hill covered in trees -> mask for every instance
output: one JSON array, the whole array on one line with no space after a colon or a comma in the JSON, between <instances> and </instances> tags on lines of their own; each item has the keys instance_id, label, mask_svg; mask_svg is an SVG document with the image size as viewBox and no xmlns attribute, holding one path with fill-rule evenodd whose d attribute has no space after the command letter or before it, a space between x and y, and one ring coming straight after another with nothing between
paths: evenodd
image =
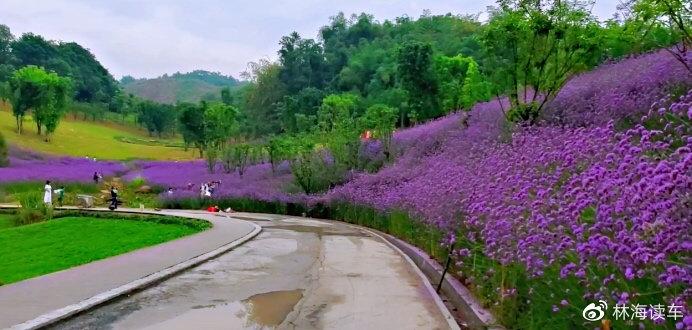
<instances>
[{"instance_id":1,"label":"hill covered in trees","mask_svg":"<svg viewBox=\"0 0 692 330\"><path fill-rule=\"evenodd\" d=\"M220 96L220 90L225 87L233 88L243 83L231 76L225 76L217 72L210 72L202 70L196 70L188 73L176 73L172 75L164 75L156 78L148 79L144 78L140 79L136 79L130 76L123 77L120 82L125 91L141 98L161 103L172 104L179 102L197 102L201 100L218 100Z\"/></svg>"}]
</instances>

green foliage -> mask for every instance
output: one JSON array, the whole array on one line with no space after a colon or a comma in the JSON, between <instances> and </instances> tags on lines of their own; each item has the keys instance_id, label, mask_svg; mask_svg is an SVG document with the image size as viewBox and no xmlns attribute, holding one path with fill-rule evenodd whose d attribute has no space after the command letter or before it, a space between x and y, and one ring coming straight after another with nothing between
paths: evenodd
<instances>
[{"instance_id":1,"label":"green foliage","mask_svg":"<svg viewBox=\"0 0 692 330\"><path fill-rule=\"evenodd\" d=\"M204 108L190 103L179 103L176 107L179 114L179 130L181 133L186 146L191 145L199 149L200 157L203 156L203 151L206 147L208 141L206 136L205 123Z\"/></svg>"},{"instance_id":2,"label":"green foliage","mask_svg":"<svg viewBox=\"0 0 692 330\"><path fill-rule=\"evenodd\" d=\"M457 55L452 57L444 56L439 56L435 57L435 63L434 67L436 72L440 87L440 98L444 111L451 111L458 110L465 106L462 100L463 96L462 90L465 85L465 78L471 62L475 62L472 58L461 55Z\"/></svg>"},{"instance_id":3,"label":"green foliage","mask_svg":"<svg viewBox=\"0 0 692 330\"><path fill-rule=\"evenodd\" d=\"M77 101L84 102L107 102L116 95L118 89L117 83L104 67L94 57L88 50L73 42L61 42L49 41L38 35L27 33L11 42L12 55L16 60L18 67L33 65L45 68L65 77L70 77L73 82L73 88L70 97Z\"/></svg>"},{"instance_id":4,"label":"green foliage","mask_svg":"<svg viewBox=\"0 0 692 330\"><path fill-rule=\"evenodd\" d=\"M630 22L632 27L641 35L648 36L648 38L640 38L644 41L653 40L655 45L660 48L674 45L673 49L668 51L692 73L692 69L687 58L689 49L692 45L692 10L687 2L678 0L633 0L628 2L628 9L633 16Z\"/></svg>"},{"instance_id":5,"label":"green foliage","mask_svg":"<svg viewBox=\"0 0 692 330\"><path fill-rule=\"evenodd\" d=\"M43 203L43 194L40 192L33 191L20 194L19 193L18 200L21 206L15 218L15 226L24 225L52 219L52 208Z\"/></svg>"},{"instance_id":6,"label":"green foliage","mask_svg":"<svg viewBox=\"0 0 692 330\"><path fill-rule=\"evenodd\" d=\"M219 148L238 130L237 119L238 111L234 106L225 104L220 102L215 102L211 103L202 103L203 112L204 134L205 141L210 144Z\"/></svg>"},{"instance_id":7,"label":"green foliage","mask_svg":"<svg viewBox=\"0 0 692 330\"><path fill-rule=\"evenodd\" d=\"M67 102L66 98L70 87L70 79L63 78L52 72L46 72L41 68L34 66L27 66L18 70L14 73L10 82L10 87L12 91L12 95L11 99L13 108L13 113L16 119L18 131L21 135L23 118L29 110L33 111L34 120L37 126L37 130L40 136L42 126L46 125L46 135L54 132L60 119L62 118Z\"/></svg>"},{"instance_id":8,"label":"green foliage","mask_svg":"<svg viewBox=\"0 0 692 330\"><path fill-rule=\"evenodd\" d=\"M168 105L155 103L147 100L141 102L137 105L138 119L146 128L150 135L156 134L160 138L163 134L172 132L175 122L176 115L175 114L175 107Z\"/></svg>"},{"instance_id":9,"label":"green foliage","mask_svg":"<svg viewBox=\"0 0 692 330\"><path fill-rule=\"evenodd\" d=\"M230 173L237 170L241 177L244 173L244 172L254 148L254 147L247 143L231 143L223 150L222 157L223 166L226 173Z\"/></svg>"},{"instance_id":10,"label":"green foliage","mask_svg":"<svg viewBox=\"0 0 692 330\"><path fill-rule=\"evenodd\" d=\"M381 104L375 104L367 109L365 114L360 119L362 123L361 126L366 129L371 130L375 138L378 138L382 143L384 153L387 160L390 160L392 148L391 143L394 130L397 119L397 112L394 108Z\"/></svg>"},{"instance_id":11,"label":"green foliage","mask_svg":"<svg viewBox=\"0 0 692 330\"><path fill-rule=\"evenodd\" d=\"M581 3L554 1L533 5L509 0L498 1L499 7L492 12L490 21L485 27L481 38L485 47L486 54L484 58L486 68L491 69L489 77L497 94L507 94L514 112L522 112L512 119L523 118L533 122L546 103L555 96L571 74L592 66L598 61L597 52L598 41L595 37L600 29L596 20ZM518 94L523 90L523 95Z\"/></svg>"},{"instance_id":12,"label":"green foliage","mask_svg":"<svg viewBox=\"0 0 692 330\"><path fill-rule=\"evenodd\" d=\"M320 131L325 132L330 132L347 129L352 126L359 107L360 99L357 95L347 93L343 94L334 94L326 96L323 100L317 114L317 119Z\"/></svg>"},{"instance_id":13,"label":"green foliage","mask_svg":"<svg viewBox=\"0 0 692 330\"><path fill-rule=\"evenodd\" d=\"M397 71L398 77L402 85L408 94L408 104L410 108L410 112L418 115L417 119L427 119L434 118L441 115L438 99L438 82L435 78L432 57L433 52L431 43L411 42L407 42L398 49L397 58Z\"/></svg>"},{"instance_id":14,"label":"green foliage","mask_svg":"<svg viewBox=\"0 0 692 330\"><path fill-rule=\"evenodd\" d=\"M280 126L278 105L286 94L286 87L280 78L281 68L278 64L264 60L260 60L262 61L250 63L248 72L245 73L245 77L249 79L252 83L244 93L242 104L243 114L246 120L245 132L252 136L258 137L264 135L280 132Z\"/></svg>"},{"instance_id":15,"label":"green foliage","mask_svg":"<svg viewBox=\"0 0 692 330\"><path fill-rule=\"evenodd\" d=\"M472 59L468 64L468 68L466 72L463 85L461 91L461 104L463 108L469 110L476 102L483 101L487 101L491 98L488 83L484 80L479 71L478 65Z\"/></svg>"},{"instance_id":16,"label":"green foliage","mask_svg":"<svg viewBox=\"0 0 692 330\"><path fill-rule=\"evenodd\" d=\"M8 147L7 143L5 140L4 136L0 133L0 167L5 167L9 166L9 162Z\"/></svg>"},{"instance_id":17,"label":"green foliage","mask_svg":"<svg viewBox=\"0 0 692 330\"><path fill-rule=\"evenodd\" d=\"M217 162L219 158L219 151L218 147L214 146L210 146L206 149L205 158L206 162L209 173L214 173L216 168Z\"/></svg>"}]
</instances>

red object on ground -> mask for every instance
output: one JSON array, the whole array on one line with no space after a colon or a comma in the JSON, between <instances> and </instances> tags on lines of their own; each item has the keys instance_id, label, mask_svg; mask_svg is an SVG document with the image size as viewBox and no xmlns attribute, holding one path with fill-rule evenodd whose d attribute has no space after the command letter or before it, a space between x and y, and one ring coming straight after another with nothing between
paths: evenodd
<instances>
[{"instance_id":1,"label":"red object on ground","mask_svg":"<svg viewBox=\"0 0 692 330\"><path fill-rule=\"evenodd\" d=\"M218 212L221 210L217 207L215 206L211 206L207 208L207 211L210 212Z\"/></svg>"}]
</instances>

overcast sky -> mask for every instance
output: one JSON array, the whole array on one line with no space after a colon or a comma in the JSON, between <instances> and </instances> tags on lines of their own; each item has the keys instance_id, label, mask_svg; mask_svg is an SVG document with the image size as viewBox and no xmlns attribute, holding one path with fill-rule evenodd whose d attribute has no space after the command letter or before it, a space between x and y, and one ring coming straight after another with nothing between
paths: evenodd
<instances>
[{"instance_id":1,"label":"overcast sky","mask_svg":"<svg viewBox=\"0 0 692 330\"><path fill-rule=\"evenodd\" d=\"M295 30L305 37L316 37L318 29L329 23L329 17L341 11L347 14L366 12L374 15L377 20L382 21L404 15L416 18L427 9L433 14L474 14L484 12L487 6L494 4L494 0L304 0L300 1L262 0L241 1L229 0L109 0L0 0L0 23L9 26L15 36L30 31L50 39L76 42L91 50L102 64L117 78L127 74L137 77L155 77L164 73L183 72L201 69L237 76L247 67L247 62L263 58L275 59L279 38ZM618 0L595 0L594 13L601 19L611 18Z\"/></svg>"}]
</instances>

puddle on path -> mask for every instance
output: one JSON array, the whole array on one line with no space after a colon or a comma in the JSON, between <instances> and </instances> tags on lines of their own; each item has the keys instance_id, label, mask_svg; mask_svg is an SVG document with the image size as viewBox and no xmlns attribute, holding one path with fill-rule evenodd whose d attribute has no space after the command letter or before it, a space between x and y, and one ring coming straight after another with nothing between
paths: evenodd
<instances>
[{"instance_id":1,"label":"puddle on path","mask_svg":"<svg viewBox=\"0 0 692 330\"><path fill-rule=\"evenodd\" d=\"M278 326L293 309L295 305L299 302L303 295L303 290L298 289L287 291L276 291L258 294L250 297L244 301L248 306L248 319L257 324L263 326Z\"/></svg>"}]
</instances>

